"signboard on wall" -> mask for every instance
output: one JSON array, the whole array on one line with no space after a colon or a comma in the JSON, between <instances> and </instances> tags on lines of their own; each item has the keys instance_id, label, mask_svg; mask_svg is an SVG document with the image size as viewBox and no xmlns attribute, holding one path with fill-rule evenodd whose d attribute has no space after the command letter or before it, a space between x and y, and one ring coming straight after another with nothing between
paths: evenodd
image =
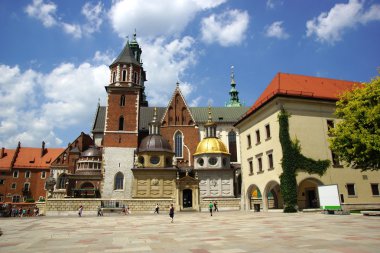
<instances>
[{"instance_id":1,"label":"signboard on wall","mask_svg":"<svg viewBox=\"0 0 380 253\"><path fill-rule=\"evenodd\" d=\"M318 186L318 191L320 204L320 208L324 210L342 210L340 200L338 188L338 185L324 185L322 186Z\"/></svg>"}]
</instances>

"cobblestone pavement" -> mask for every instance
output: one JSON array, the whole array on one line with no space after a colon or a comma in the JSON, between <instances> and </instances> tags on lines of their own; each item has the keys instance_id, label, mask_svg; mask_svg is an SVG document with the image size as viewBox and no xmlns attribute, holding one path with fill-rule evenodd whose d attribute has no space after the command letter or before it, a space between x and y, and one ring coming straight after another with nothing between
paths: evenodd
<instances>
[{"instance_id":1,"label":"cobblestone pavement","mask_svg":"<svg viewBox=\"0 0 380 253\"><path fill-rule=\"evenodd\" d=\"M252 252L275 252L352 253L380 252L380 217L376 217L357 215L328 215L317 213L298 213L294 214L241 212L233 212L220 212L211 217L208 213L176 213L173 224L166 212L158 215L150 214L135 214L124 216L116 214L102 217L89 216L77 217L73 216L61 217L0 218L0 227L3 233L0 239L0 252L72 252L156 252L229 253Z\"/></svg>"}]
</instances>

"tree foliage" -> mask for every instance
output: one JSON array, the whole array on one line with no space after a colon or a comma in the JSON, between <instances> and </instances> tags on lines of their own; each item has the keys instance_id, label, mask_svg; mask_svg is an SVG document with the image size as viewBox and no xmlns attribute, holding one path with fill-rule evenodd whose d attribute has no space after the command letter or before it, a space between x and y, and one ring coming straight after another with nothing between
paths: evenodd
<instances>
[{"instance_id":1,"label":"tree foliage","mask_svg":"<svg viewBox=\"0 0 380 253\"><path fill-rule=\"evenodd\" d=\"M280 187L284 202L285 205L284 212L296 212L297 198L297 183L296 179L297 171L304 171L310 174L314 173L319 175L323 175L331 163L329 160L320 160L316 161L301 154L301 147L298 140L293 141L290 139L288 118L291 117L283 108L278 116L279 120L280 130L279 137L283 152L282 161L282 167L283 171L280 177Z\"/></svg>"},{"instance_id":2,"label":"tree foliage","mask_svg":"<svg viewBox=\"0 0 380 253\"><path fill-rule=\"evenodd\" d=\"M354 89L343 94L338 102L335 114L339 118L343 120L330 130L331 137L329 140L331 149L338 155L341 160L351 164L353 168L364 170L380 170L380 161L380 76L378 76L370 82L357 85Z\"/></svg>"}]
</instances>

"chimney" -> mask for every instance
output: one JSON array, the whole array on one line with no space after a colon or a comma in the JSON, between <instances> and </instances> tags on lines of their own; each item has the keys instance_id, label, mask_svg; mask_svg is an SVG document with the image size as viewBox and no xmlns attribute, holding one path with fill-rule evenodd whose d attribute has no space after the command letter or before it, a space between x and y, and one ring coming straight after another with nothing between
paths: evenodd
<instances>
[{"instance_id":1,"label":"chimney","mask_svg":"<svg viewBox=\"0 0 380 253\"><path fill-rule=\"evenodd\" d=\"M46 142L42 141L42 146L41 153L41 157L44 155L45 151L45 143Z\"/></svg>"},{"instance_id":2,"label":"chimney","mask_svg":"<svg viewBox=\"0 0 380 253\"><path fill-rule=\"evenodd\" d=\"M0 159L4 157L5 152L5 148L3 147L1 148Z\"/></svg>"}]
</instances>

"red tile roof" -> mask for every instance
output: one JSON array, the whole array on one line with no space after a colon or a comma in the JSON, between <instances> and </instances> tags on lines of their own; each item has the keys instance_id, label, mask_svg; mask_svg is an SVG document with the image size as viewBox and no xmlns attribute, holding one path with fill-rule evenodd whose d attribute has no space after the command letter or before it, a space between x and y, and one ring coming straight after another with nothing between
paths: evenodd
<instances>
[{"instance_id":1,"label":"red tile roof","mask_svg":"<svg viewBox=\"0 0 380 253\"><path fill-rule=\"evenodd\" d=\"M14 149L4 149L4 155L1 159L0 157L0 171L8 171L10 170L13 157L14 157L15 151Z\"/></svg>"},{"instance_id":2,"label":"red tile roof","mask_svg":"<svg viewBox=\"0 0 380 253\"><path fill-rule=\"evenodd\" d=\"M277 95L321 99L337 101L339 97L344 91L351 90L357 82L348 81L333 79L292 74L284 73L277 73L271 82L249 110L247 112L243 118L238 122L240 122L245 118L255 111L272 98Z\"/></svg>"},{"instance_id":3,"label":"red tile roof","mask_svg":"<svg viewBox=\"0 0 380 253\"><path fill-rule=\"evenodd\" d=\"M58 156L64 151L64 148L46 148L43 156L41 158L41 148L40 148L21 147L17 156L17 158L14 165L14 168L33 168L48 169L50 165L55 159Z\"/></svg>"}]
</instances>

